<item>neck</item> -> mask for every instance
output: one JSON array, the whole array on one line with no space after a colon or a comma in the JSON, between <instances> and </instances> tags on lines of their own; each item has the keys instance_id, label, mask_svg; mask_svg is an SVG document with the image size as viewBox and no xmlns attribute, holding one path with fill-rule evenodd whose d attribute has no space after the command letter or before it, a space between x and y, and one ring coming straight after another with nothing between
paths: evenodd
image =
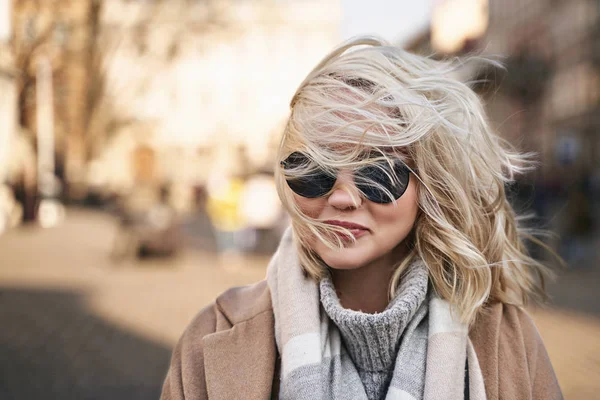
<instances>
[{"instance_id":1,"label":"neck","mask_svg":"<svg viewBox=\"0 0 600 400\"><path fill-rule=\"evenodd\" d=\"M342 307L350 310L359 311L366 313L379 313L385 310L389 302L389 285L392 277L395 271L395 267L407 254L406 247L401 244L391 252L380 258L364 266L355 269L347 270L343 270L331 269L332 280Z\"/></svg>"}]
</instances>

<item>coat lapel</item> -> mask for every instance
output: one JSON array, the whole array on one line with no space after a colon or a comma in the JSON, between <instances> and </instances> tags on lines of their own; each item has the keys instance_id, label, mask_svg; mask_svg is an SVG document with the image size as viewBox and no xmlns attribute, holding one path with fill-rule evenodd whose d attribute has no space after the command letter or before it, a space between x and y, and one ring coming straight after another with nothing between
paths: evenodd
<instances>
[{"instance_id":1,"label":"coat lapel","mask_svg":"<svg viewBox=\"0 0 600 400\"><path fill-rule=\"evenodd\" d=\"M206 381L208 396L210 400L239 398L252 399L269 399L271 395L272 384L275 370L276 353L276 347L273 330L274 322L272 311L268 310L244 322L235 324L231 329L225 330L206 336L203 340Z\"/></svg>"}]
</instances>

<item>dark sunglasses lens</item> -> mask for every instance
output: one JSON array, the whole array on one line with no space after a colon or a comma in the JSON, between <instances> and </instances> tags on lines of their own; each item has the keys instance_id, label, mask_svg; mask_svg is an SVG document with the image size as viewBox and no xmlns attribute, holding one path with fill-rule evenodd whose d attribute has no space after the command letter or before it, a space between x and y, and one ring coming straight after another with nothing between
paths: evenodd
<instances>
[{"instance_id":1,"label":"dark sunglasses lens","mask_svg":"<svg viewBox=\"0 0 600 400\"><path fill-rule=\"evenodd\" d=\"M395 199L400 198L405 192L409 182L410 175L410 171L401 161L397 161L392 170L387 162L378 163L361 168L357 173L357 186L368 200L381 204L390 203Z\"/></svg>"},{"instance_id":2,"label":"dark sunglasses lens","mask_svg":"<svg viewBox=\"0 0 600 400\"><path fill-rule=\"evenodd\" d=\"M306 175L290 177L286 179L289 187L297 194L303 197L314 198L322 196L329 192L335 183L335 177L318 168L310 168ZM289 170L308 167L311 164L309 158L303 154L298 152L293 152L282 164L285 170Z\"/></svg>"}]
</instances>

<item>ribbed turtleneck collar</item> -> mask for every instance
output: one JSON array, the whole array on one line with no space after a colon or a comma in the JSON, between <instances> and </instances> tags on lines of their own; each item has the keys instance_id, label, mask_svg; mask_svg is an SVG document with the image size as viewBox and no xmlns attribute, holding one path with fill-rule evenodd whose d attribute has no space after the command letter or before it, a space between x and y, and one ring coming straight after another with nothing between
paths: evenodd
<instances>
[{"instance_id":1,"label":"ribbed turtleneck collar","mask_svg":"<svg viewBox=\"0 0 600 400\"><path fill-rule=\"evenodd\" d=\"M427 293L428 275L426 267L420 260L411 264L403 274L397 294L384 311L376 314L370 314L346 309L342 307L330 277L322 279L320 283L320 298L324 309L332 321L337 325L346 347L357 369L370 372L392 371L402 335L414 315L425 299Z\"/></svg>"}]
</instances>

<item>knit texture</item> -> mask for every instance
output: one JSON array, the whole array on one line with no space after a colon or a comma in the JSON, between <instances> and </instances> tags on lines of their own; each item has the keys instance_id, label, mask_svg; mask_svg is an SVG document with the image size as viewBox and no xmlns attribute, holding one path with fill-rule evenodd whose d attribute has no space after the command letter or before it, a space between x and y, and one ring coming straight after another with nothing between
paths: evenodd
<instances>
[{"instance_id":1,"label":"knit texture","mask_svg":"<svg viewBox=\"0 0 600 400\"><path fill-rule=\"evenodd\" d=\"M422 398L422 386L424 379L427 338L427 321L424 317L427 311L426 297L428 278L427 271L423 263L411 264L401 278L401 282L397 294L384 311L376 314L371 314L345 309L341 305L332 281L329 277L320 281L320 290L321 302L326 313L339 329L343 342L357 370L369 400L384 399L393 373L397 355L403 335L409 324L413 324L411 334L421 324L421 328L417 333L419 340L414 341L414 336L404 344L410 345L410 359L403 373L410 371L411 380L420 382L413 390L414 394Z\"/></svg>"},{"instance_id":2,"label":"knit texture","mask_svg":"<svg viewBox=\"0 0 600 400\"><path fill-rule=\"evenodd\" d=\"M328 399L347 400L369 400L364 384L349 351L343 343L339 329L325 311L320 300L319 284L307 276L300 265L292 231L287 229L280 244L267 269L267 281L271 294L275 324L275 339L281 359L279 398L283 400L324 400ZM431 295L418 309L405 329L395 361L392 377L384 398L388 400L415 400L460 399L464 398L466 348L472 349L467 333L467 326L453 319L450 303ZM469 351L469 377L470 387L483 387L483 378L475 352ZM485 394L480 391L471 391L471 400L485 400ZM425 346L426 362L416 361ZM412 369L413 364L419 366L416 371ZM416 342L420 341L426 341L425 345Z\"/></svg>"}]
</instances>

